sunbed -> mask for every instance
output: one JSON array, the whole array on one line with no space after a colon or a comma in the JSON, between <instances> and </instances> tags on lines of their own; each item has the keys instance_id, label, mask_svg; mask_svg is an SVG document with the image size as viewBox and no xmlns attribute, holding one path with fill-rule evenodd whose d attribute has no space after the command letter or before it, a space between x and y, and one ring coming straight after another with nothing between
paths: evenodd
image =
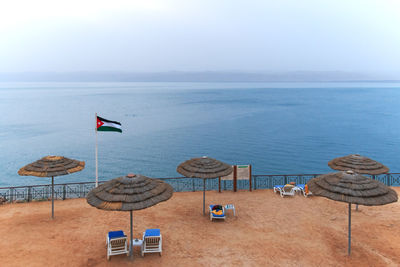
<instances>
[{"instance_id":1,"label":"sunbed","mask_svg":"<svg viewBox=\"0 0 400 267\"><path fill-rule=\"evenodd\" d=\"M119 230L120 231L112 231L108 233L106 238L107 244L107 258L109 261L110 257L110 256L122 254L127 254L127 256L129 256L129 252L127 243L127 238L123 231Z\"/></svg>"},{"instance_id":2,"label":"sunbed","mask_svg":"<svg viewBox=\"0 0 400 267\"><path fill-rule=\"evenodd\" d=\"M212 222L212 219L221 219L225 220L226 216L225 209L225 207L221 205L210 205L209 207L210 219Z\"/></svg>"},{"instance_id":3,"label":"sunbed","mask_svg":"<svg viewBox=\"0 0 400 267\"><path fill-rule=\"evenodd\" d=\"M279 192L281 191L284 186L285 185L275 185L273 189L274 191L274 193Z\"/></svg>"},{"instance_id":4,"label":"sunbed","mask_svg":"<svg viewBox=\"0 0 400 267\"><path fill-rule=\"evenodd\" d=\"M308 189L308 186L305 184L301 184L297 185L298 189L299 187L301 191L305 198L306 197L309 195L313 195L312 194Z\"/></svg>"},{"instance_id":5,"label":"sunbed","mask_svg":"<svg viewBox=\"0 0 400 267\"><path fill-rule=\"evenodd\" d=\"M143 257L145 253L159 253L161 257L162 253L162 236L160 232L160 229L147 229L143 234L143 240L141 252Z\"/></svg>"},{"instance_id":6,"label":"sunbed","mask_svg":"<svg viewBox=\"0 0 400 267\"><path fill-rule=\"evenodd\" d=\"M280 193L281 197L288 196L294 196L296 191L296 190L295 186L291 185L285 185L280 191Z\"/></svg>"}]
</instances>

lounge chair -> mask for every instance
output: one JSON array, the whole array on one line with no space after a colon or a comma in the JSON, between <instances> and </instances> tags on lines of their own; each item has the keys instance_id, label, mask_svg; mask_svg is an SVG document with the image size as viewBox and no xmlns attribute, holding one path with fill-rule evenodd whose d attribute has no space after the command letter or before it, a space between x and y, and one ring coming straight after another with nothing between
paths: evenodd
<instances>
[{"instance_id":1,"label":"lounge chair","mask_svg":"<svg viewBox=\"0 0 400 267\"><path fill-rule=\"evenodd\" d=\"M212 219L221 219L225 220L226 216L225 209L225 207L221 205L210 205L209 207L210 219L212 222Z\"/></svg>"},{"instance_id":2,"label":"lounge chair","mask_svg":"<svg viewBox=\"0 0 400 267\"><path fill-rule=\"evenodd\" d=\"M160 229L147 229L143 234L143 240L141 252L143 257L145 253L159 253L161 257L162 253L162 236L160 232Z\"/></svg>"},{"instance_id":3,"label":"lounge chair","mask_svg":"<svg viewBox=\"0 0 400 267\"><path fill-rule=\"evenodd\" d=\"M110 256L122 254L127 254L128 257L130 255L129 254L127 238L123 231L119 230L120 231L112 231L108 233L106 238L107 244L107 260L110 260Z\"/></svg>"},{"instance_id":4,"label":"lounge chair","mask_svg":"<svg viewBox=\"0 0 400 267\"><path fill-rule=\"evenodd\" d=\"M281 197L288 196L294 196L296 191L296 190L295 186L291 185L285 185L280 191L280 193Z\"/></svg>"},{"instance_id":5,"label":"lounge chair","mask_svg":"<svg viewBox=\"0 0 400 267\"><path fill-rule=\"evenodd\" d=\"M279 192L281 191L284 186L285 185L275 185L273 189L274 191L274 193Z\"/></svg>"},{"instance_id":6,"label":"lounge chair","mask_svg":"<svg viewBox=\"0 0 400 267\"><path fill-rule=\"evenodd\" d=\"M312 194L308 189L308 186L305 184L301 184L297 185L298 189L299 187L301 191L305 198L306 197L309 195L313 195Z\"/></svg>"}]
</instances>

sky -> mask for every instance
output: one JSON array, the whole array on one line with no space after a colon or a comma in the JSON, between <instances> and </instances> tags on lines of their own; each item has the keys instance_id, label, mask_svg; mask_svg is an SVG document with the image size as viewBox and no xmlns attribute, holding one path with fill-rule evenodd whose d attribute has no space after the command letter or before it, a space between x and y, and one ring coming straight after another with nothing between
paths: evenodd
<instances>
[{"instance_id":1,"label":"sky","mask_svg":"<svg viewBox=\"0 0 400 267\"><path fill-rule=\"evenodd\" d=\"M1 0L0 5L0 72L49 72L94 71L159 72L170 71L233 71L256 72L315 71L342 71L368 73L400 74L400 0L261 0L180 0L71 0L67 1L45 0Z\"/></svg>"}]
</instances>

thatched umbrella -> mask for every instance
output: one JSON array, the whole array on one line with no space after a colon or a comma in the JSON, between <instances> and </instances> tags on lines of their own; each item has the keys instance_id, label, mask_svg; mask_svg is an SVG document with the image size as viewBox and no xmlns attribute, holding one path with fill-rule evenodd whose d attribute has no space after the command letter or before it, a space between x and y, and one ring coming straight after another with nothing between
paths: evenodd
<instances>
[{"instance_id":1,"label":"thatched umbrella","mask_svg":"<svg viewBox=\"0 0 400 267\"><path fill-rule=\"evenodd\" d=\"M328 162L329 167L335 170L344 171L351 170L357 173L362 174L376 175L385 173L389 172L389 168L382 164L378 162L367 157L356 154L353 154L342 157L338 157Z\"/></svg>"},{"instance_id":2,"label":"thatched umbrella","mask_svg":"<svg viewBox=\"0 0 400 267\"><path fill-rule=\"evenodd\" d=\"M356 154L352 154L343 157L339 157L332 160L328 162L328 166L335 170L344 171L351 170L357 173L362 174L366 174L373 175L374 180L376 175L381 174L389 172L389 168L382 164L378 162L367 157ZM358 205L356 205L356 210L358 210Z\"/></svg>"},{"instance_id":3,"label":"thatched umbrella","mask_svg":"<svg viewBox=\"0 0 400 267\"><path fill-rule=\"evenodd\" d=\"M341 172L325 174L312 179L307 183L313 195L326 197L333 200L349 203L349 214L348 237L348 253L350 256L351 248L351 203L369 206L385 205L393 202L397 202L398 198L396 191L395 191L379 181L373 180L352 171Z\"/></svg>"},{"instance_id":4,"label":"thatched umbrella","mask_svg":"<svg viewBox=\"0 0 400 267\"><path fill-rule=\"evenodd\" d=\"M204 156L200 158L193 158L182 163L177 167L177 172L189 178L203 178L203 214L205 214L205 179L216 178L227 175L232 174L233 170L232 166L212 158L206 157Z\"/></svg>"},{"instance_id":5,"label":"thatched umbrella","mask_svg":"<svg viewBox=\"0 0 400 267\"><path fill-rule=\"evenodd\" d=\"M139 210L147 208L169 199L173 193L173 188L168 184L159 180L149 178L139 174L128 174L127 176L119 177L109 181L91 190L87 196L87 202L98 209L116 211L130 211L130 254L132 257L133 223L133 219L132 210Z\"/></svg>"},{"instance_id":6,"label":"thatched umbrella","mask_svg":"<svg viewBox=\"0 0 400 267\"><path fill-rule=\"evenodd\" d=\"M79 161L60 156L46 156L41 159L36 161L21 168L18 172L19 175L26 176L48 177L52 177L52 220L54 217L54 177L57 176L64 175L80 171L85 167L85 161Z\"/></svg>"}]
</instances>

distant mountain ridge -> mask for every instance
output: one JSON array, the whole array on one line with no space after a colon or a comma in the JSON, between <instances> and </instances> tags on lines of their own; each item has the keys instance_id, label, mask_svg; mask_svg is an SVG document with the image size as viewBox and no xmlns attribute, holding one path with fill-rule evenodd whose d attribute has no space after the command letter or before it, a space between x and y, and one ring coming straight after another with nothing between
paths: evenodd
<instances>
[{"instance_id":1,"label":"distant mountain ridge","mask_svg":"<svg viewBox=\"0 0 400 267\"><path fill-rule=\"evenodd\" d=\"M400 80L400 76L390 75L374 75L361 73L338 71L303 71L281 72L223 72L216 71L188 72L178 71L145 73L135 72L93 72L84 71L80 72L40 72L0 73L0 82L302 82L315 81L319 82L328 81L396 81Z\"/></svg>"}]
</instances>

